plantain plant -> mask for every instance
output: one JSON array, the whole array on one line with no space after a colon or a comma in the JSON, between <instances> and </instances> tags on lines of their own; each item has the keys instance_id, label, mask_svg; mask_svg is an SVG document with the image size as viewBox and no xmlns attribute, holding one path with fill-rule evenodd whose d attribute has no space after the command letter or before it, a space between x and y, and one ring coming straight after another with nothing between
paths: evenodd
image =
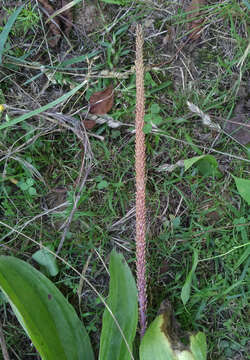
<instances>
[{"instance_id":1,"label":"plantain plant","mask_svg":"<svg viewBox=\"0 0 250 360\"><path fill-rule=\"evenodd\" d=\"M145 269L146 265L145 252L146 247L145 236L145 211L145 147L144 118L143 47L143 39L141 26L137 26L136 55L136 83L137 93L136 116L136 149L135 153L136 161L136 246L137 286L131 271L122 255L113 250L110 257L109 268L110 275L109 294L107 302L101 299L105 305L99 349L99 360L130 360L136 359L134 353L139 353L139 360L205 360L207 351L205 335L201 333L189 336L189 345L182 345L174 331L173 318L169 305L163 307L159 314L147 329L146 310L147 306ZM74 309L51 281L45 276L29 264L16 258L7 256L0 256L0 287L8 299L17 318L36 348L43 360L90 360L94 359L94 354L88 334L82 322L78 317ZM134 350L134 343L138 321L139 316L141 341L138 349Z\"/></svg>"}]
</instances>

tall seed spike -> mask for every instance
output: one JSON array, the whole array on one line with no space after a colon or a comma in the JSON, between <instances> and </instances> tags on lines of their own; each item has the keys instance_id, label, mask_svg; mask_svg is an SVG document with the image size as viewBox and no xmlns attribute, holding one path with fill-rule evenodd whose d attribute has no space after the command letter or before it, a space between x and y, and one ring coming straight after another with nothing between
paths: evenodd
<instances>
[{"instance_id":1,"label":"tall seed spike","mask_svg":"<svg viewBox=\"0 0 250 360\"><path fill-rule=\"evenodd\" d=\"M144 76L143 53L143 34L141 25L137 25L136 34L136 60L135 64L136 68L136 113L135 126L136 130L135 153L136 188L136 255L137 277L138 298L139 302L140 326L140 334L142 338L146 330L146 312L147 306L146 283L146 262L145 258L146 248L146 242L145 238L146 230L146 218L145 195L145 183L146 185L145 176L145 135L143 131L145 110L144 109Z\"/></svg>"}]
</instances>

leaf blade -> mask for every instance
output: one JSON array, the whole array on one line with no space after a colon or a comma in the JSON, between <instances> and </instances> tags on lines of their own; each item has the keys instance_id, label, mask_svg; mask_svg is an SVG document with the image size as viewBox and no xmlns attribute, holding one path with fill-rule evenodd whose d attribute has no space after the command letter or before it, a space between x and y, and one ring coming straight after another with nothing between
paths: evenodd
<instances>
[{"instance_id":1,"label":"leaf blade","mask_svg":"<svg viewBox=\"0 0 250 360\"><path fill-rule=\"evenodd\" d=\"M193 264L191 269L186 279L181 291L181 299L184 305L187 303L190 297L191 288L192 278L197 266L198 262L198 253L197 249L194 249L193 260Z\"/></svg>"},{"instance_id":2,"label":"leaf blade","mask_svg":"<svg viewBox=\"0 0 250 360\"><path fill-rule=\"evenodd\" d=\"M193 355L195 360L206 360L207 350L206 337L204 333L200 332L196 333L198 334L192 335L190 337L190 349Z\"/></svg>"},{"instance_id":3,"label":"leaf blade","mask_svg":"<svg viewBox=\"0 0 250 360\"><path fill-rule=\"evenodd\" d=\"M14 11L14 12L9 18L0 35L0 66L2 63L2 55L4 51L5 42L6 42L10 31L16 20L18 16L22 9L23 9L24 5L23 5Z\"/></svg>"},{"instance_id":4,"label":"leaf blade","mask_svg":"<svg viewBox=\"0 0 250 360\"><path fill-rule=\"evenodd\" d=\"M14 119L8 122L6 122L0 125L0 130L11 126L14 125L39 114L53 107L66 100L71 96L73 95L81 88L86 84L86 80L68 92L57 99L39 108L29 112Z\"/></svg>"},{"instance_id":5,"label":"leaf blade","mask_svg":"<svg viewBox=\"0 0 250 360\"><path fill-rule=\"evenodd\" d=\"M131 353L132 351L132 346L136 331L138 319L137 291L135 281L131 272L122 255L112 251L110 259L110 264L109 268L110 272L110 286L108 304L112 312L117 320L130 348ZM99 360L126 360L131 358L123 338L109 311L106 308L103 315L103 325L101 334Z\"/></svg>"},{"instance_id":6,"label":"leaf blade","mask_svg":"<svg viewBox=\"0 0 250 360\"><path fill-rule=\"evenodd\" d=\"M51 360L59 358L62 360L70 360L94 359L93 353L88 335L83 325L77 316L73 308L51 281L30 265L21 260L7 256L0 256L0 287L9 299L14 310L21 324L44 360Z\"/></svg>"},{"instance_id":7,"label":"leaf blade","mask_svg":"<svg viewBox=\"0 0 250 360\"><path fill-rule=\"evenodd\" d=\"M233 176L237 189L241 197L250 205L250 180L246 179L240 178Z\"/></svg>"},{"instance_id":8,"label":"leaf blade","mask_svg":"<svg viewBox=\"0 0 250 360\"><path fill-rule=\"evenodd\" d=\"M33 259L40 265L46 269L50 276L55 276L57 275L59 271L56 260L55 256L50 252L46 250L46 247L35 252L32 256Z\"/></svg>"},{"instance_id":9,"label":"leaf blade","mask_svg":"<svg viewBox=\"0 0 250 360\"><path fill-rule=\"evenodd\" d=\"M145 334L142 340L140 347L140 360L150 360L154 359L161 360L176 360L174 352L171 346L170 340L167 334L161 330L164 323L164 318L162 313L161 315L157 316L154 320L150 325Z\"/></svg>"},{"instance_id":10,"label":"leaf blade","mask_svg":"<svg viewBox=\"0 0 250 360\"><path fill-rule=\"evenodd\" d=\"M89 100L90 104L90 113L97 115L103 115L109 112L111 109L113 105L114 101L114 95L113 86L112 84L105 89L106 90L96 92L92 94Z\"/></svg>"},{"instance_id":11,"label":"leaf blade","mask_svg":"<svg viewBox=\"0 0 250 360\"><path fill-rule=\"evenodd\" d=\"M184 164L185 170L186 171L193 165L196 163L197 163L202 160L206 160L215 166L218 166L216 159L211 155L200 155L202 156L197 156L187 159L184 160Z\"/></svg>"}]
</instances>

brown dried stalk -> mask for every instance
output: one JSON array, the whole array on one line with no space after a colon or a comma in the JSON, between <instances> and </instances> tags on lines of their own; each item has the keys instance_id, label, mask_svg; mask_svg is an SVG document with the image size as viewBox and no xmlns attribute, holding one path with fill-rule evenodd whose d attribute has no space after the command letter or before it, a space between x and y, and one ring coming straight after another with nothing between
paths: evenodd
<instances>
[{"instance_id":1,"label":"brown dried stalk","mask_svg":"<svg viewBox=\"0 0 250 360\"><path fill-rule=\"evenodd\" d=\"M140 328L140 334L142 339L146 329L146 310L147 306L146 285L146 262L145 258L146 246L145 236L146 224L145 190L145 135L143 131L144 121L144 76L143 53L143 37L141 25L137 25L136 34L136 60L135 64L136 68L136 114L135 125L136 131L135 154L136 185L136 255L137 277L138 298L139 302Z\"/></svg>"}]
</instances>

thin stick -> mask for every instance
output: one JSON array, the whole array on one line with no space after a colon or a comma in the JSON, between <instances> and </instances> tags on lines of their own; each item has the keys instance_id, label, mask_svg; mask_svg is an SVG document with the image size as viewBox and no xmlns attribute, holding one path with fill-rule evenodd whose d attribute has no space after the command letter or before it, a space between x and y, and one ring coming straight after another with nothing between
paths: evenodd
<instances>
[{"instance_id":1,"label":"thin stick","mask_svg":"<svg viewBox=\"0 0 250 360\"><path fill-rule=\"evenodd\" d=\"M143 337L146 329L146 310L147 306L146 285L146 263L145 259L146 245L145 237L146 229L146 218L145 195L145 148L145 135L143 131L144 121L144 76L143 53L143 37L141 25L137 25L136 36L136 116L135 122L136 132L135 155L136 186L136 255L137 277L138 298L139 302L140 326L140 336Z\"/></svg>"},{"instance_id":2,"label":"thin stick","mask_svg":"<svg viewBox=\"0 0 250 360\"><path fill-rule=\"evenodd\" d=\"M0 340L2 352L4 360L10 360L10 359L7 348L4 335L1 320L0 323Z\"/></svg>"}]
</instances>

